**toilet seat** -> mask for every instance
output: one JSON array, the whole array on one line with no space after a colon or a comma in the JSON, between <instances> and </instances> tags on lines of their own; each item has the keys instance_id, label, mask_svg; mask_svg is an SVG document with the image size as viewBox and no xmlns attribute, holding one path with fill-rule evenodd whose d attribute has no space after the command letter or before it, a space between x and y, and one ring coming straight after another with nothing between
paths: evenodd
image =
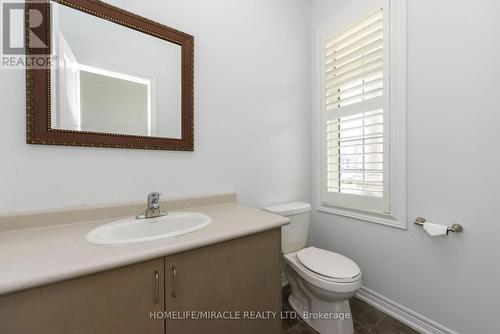
<instances>
[{"instance_id":1,"label":"toilet seat","mask_svg":"<svg viewBox=\"0 0 500 334\"><path fill-rule=\"evenodd\" d=\"M339 281L335 279L320 275L312 271L307 268L298 260L296 251L293 253L289 253L284 255L285 261L290 268L305 281L314 286L324 290L336 293L348 293L356 290L360 288L361 284L361 274L357 277L348 281Z\"/></svg>"},{"instance_id":2,"label":"toilet seat","mask_svg":"<svg viewBox=\"0 0 500 334\"><path fill-rule=\"evenodd\" d=\"M296 253L297 262L306 270L314 274L327 281L338 283L350 283L359 280L361 273L359 266L352 260L342 255L329 251L313 247L309 247L301 250Z\"/></svg>"}]
</instances>

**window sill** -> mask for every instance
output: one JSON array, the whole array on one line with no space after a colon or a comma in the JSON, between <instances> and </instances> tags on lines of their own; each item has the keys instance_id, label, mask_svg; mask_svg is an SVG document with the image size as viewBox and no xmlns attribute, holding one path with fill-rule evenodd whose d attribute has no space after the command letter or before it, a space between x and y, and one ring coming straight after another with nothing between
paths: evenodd
<instances>
[{"instance_id":1,"label":"window sill","mask_svg":"<svg viewBox=\"0 0 500 334\"><path fill-rule=\"evenodd\" d=\"M320 204L316 209L317 211L356 219L358 220L370 222L404 230L407 230L406 222L398 220L397 218L391 215L387 214L379 214L371 212L352 210L344 208L335 207L323 204Z\"/></svg>"}]
</instances>

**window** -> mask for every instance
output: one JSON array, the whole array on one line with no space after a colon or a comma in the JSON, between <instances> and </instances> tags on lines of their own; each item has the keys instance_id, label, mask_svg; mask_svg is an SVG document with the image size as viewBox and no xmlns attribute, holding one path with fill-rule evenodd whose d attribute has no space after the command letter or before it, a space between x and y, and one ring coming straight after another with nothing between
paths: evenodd
<instances>
[{"instance_id":1,"label":"window","mask_svg":"<svg viewBox=\"0 0 500 334\"><path fill-rule=\"evenodd\" d=\"M401 69L406 63L400 60L395 62L397 66L391 66L391 56L397 55L402 43L391 35L391 19L395 16L390 14L389 2L341 28L323 31L320 38L318 54L319 60L319 112L320 155L319 199L321 208L329 208L335 212L364 219L373 214L378 215L375 219L393 225L401 224L402 217L394 217L405 211L400 197L405 191L402 184L404 173L401 169L404 165L401 139L404 134L403 99L404 87L393 88L395 81L391 80L393 70L396 69L396 80L402 80L406 71ZM402 26L403 20L398 18L396 23ZM391 200L395 192L398 197L396 201ZM402 12L399 7L395 14ZM393 177L391 170L396 169ZM393 41L397 44L393 50Z\"/></svg>"}]
</instances>

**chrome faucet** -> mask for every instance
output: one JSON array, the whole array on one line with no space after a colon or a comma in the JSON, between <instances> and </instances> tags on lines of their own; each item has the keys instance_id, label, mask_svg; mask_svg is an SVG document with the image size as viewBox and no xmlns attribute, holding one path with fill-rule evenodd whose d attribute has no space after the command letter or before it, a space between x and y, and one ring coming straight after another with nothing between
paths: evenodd
<instances>
[{"instance_id":1,"label":"chrome faucet","mask_svg":"<svg viewBox=\"0 0 500 334\"><path fill-rule=\"evenodd\" d=\"M147 208L145 212L136 216L136 219L144 219L155 218L167 215L169 213L161 211L160 206L160 197L161 193L157 192L153 192L148 195L148 199Z\"/></svg>"}]
</instances>

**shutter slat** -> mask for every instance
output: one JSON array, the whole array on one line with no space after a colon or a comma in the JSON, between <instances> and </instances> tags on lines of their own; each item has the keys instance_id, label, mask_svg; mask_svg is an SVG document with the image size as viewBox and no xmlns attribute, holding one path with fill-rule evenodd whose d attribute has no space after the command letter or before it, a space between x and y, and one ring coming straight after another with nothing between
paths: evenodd
<instances>
[{"instance_id":1,"label":"shutter slat","mask_svg":"<svg viewBox=\"0 0 500 334\"><path fill-rule=\"evenodd\" d=\"M353 169L345 168L340 171L341 172L346 172L359 173L363 173L363 172L372 174L374 173L378 173L383 174L383 170L373 169ZM337 165L335 164L328 164L331 165ZM330 172L331 174L331 171Z\"/></svg>"},{"instance_id":2,"label":"shutter slat","mask_svg":"<svg viewBox=\"0 0 500 334\"><path fill-rule=\"evenodd\" d=\"M341 146L338 146L340 140L336 139L334 140L328 140L327 143L327 149L334 149L332 148L344 149L356 147L370 146L377 145L383 145L383 141L372 143L359 144L358 142L362 140L355 141L353 145L352 142L346 142L350 144L341 143ZM333 143L332 146L328 145L329 143Z\"/></svg>"},{"instance_id":3,"label":"shutter slat","mask_svg":"<svg viewBox=\"0 0 500 334\"><path fill-rule=\"evenodd\" d=\"M383 125L383 121L382 123L374 123L374 124L358 126L346 128L344 129L340 129L329 131L327 131L327 134L331 134L344 132L347 131L364 129L367 127L371 127L381 125ZM343 138L344 137L339 138L342 140Z\"/></svg>"},{"instance_id":4,"label":"shutter slat","mask_svg":"<svg viewBox=\"0 0 500 334\"><path fill-rule=\"evenodd\" d=\"M331 49L340 50L362 39L368 35L370 35L376 32L381 32L383 29L383 20L379 19L370 24L367 25L361 29L354 32L350 35L345 38L338 41L334 43L327 45L327 49Z\"/></svg>"},{"instance_id":5,"label":"shutter slat","mask_svg":"<svg viewBox=\"0 0 500 334\"><path fill-rule=\"evenodd\" d=\"M334 62L340 66L353 60L363 55L379 49L383 49L383 39L381 38L374 41L346 55L339 57L338 54L332 54L326 58L326 65L329 66Z\"/></svg>"},{"instance_id":6,"label":"shutter slat","mask_svg":"<svg viewBox=\"0 0 500 334\"><path fill-rule=\"evenodd\" d=\"M330 69L327 68L327 75L335 75L337 76L346 72L348 72L360 67L366 64L374 61L383 59L383 50L379 50L373 51L360 57L357 59L345 64L336 66L334 62Z\"/></svg>"},{"instance_id":7,"label":"shutter slat","mask_svg":"<svg viewBox=\"0 0 500 334\"><path fill-rule=\"evenodd\" d=\"M383 11L379 10L368 17L364 20L355 24L354 24L346 29L342 32L338 34L327 39L326 43L327 47L351 35L355 32L370 24L375 21L382 19L383 19Z\"/></svg>"},{"instance_id":8,"label":"shutter slat","mask_svg":"<svg viewBox=\"0 0 500 334\"><path fill-rule=\"evenodd\" d=\"M377 97L381 96L383 93L383 88L378 88L380 89L376 89L366 92L344 99L340 99L331 103L327 103L327 110L331 110L337 108L357 102L359 102L359 100L368 100Z\"/></svg>"},{"instance_id":9,"label":"shutter slat","mask_svg":"<svg viewBox=\"0 0 500 334\"><path fill-rule=\"evenodd\" d=\"M383 138L383 133L378 133L374 135L373 134L373 138L372 135L366 136L359 136L345 137L338 140L341 143L356 140L363 140L370 139Z\"/></svg>"},{"instance_id":10,"label":"shutter slat","mask_svg":"<svg viewBox=\"0 0 500 334\"><path fill-rule=\"evenodd\" d=\"M373 186L378 186L383 187L383 182L376 182L359 180L355 180L337 179L328 179L328 181L336 182L337 183L341 183L343 189L344 188L348 188L345 186L353 185L357 185L361 187L366 186L364 185Z\"/></svg>"},{"instance_id":11,"label":"shutter slat","mask_svg":"<svg viewBox=\"0 0 500 334\"><path fill-rule=\"evenodd\" d=\"M371 80L356 86L341 91L341 92L334 90L330 90L332 89L327 90L327 100L336 99L340 98L343 96L349 96L356 92L360 90L371 91L369 90L374 89L370 87L382 88L383 86L383 80L384 79L381 78L377 79Z\"/></svg>"},{"instance_id":12,"label":"shutter slat","mask_svg":"<svg viewBox=\"0 0 500 334\"><path fill-rule=\"evenodd\" d=\"M366 46L371 43L383 40L383 30L379 31L376 31L351 44L347 46L342 49L335 50L334 48L328 49L326 51L326 57L336 56L333 58L339 59L348 55L353 52L357 51L361 48Z\"/></svg>"},{"instance_id":13,"label":"shutter slat","mask_svg":"<svg viewBox=\"0 0 500 334\"><path fill-rule=\"evenodd\" d=\"M348 117L354 117L355 115L359 115L363 113L374 112L381 110L383 110L384 102L383 96L373 98L357 103L341 107L334 110L326 110L327 114L327 121L335 121L337 118L342 117L344 121Z\"/></svg>"},{"instance_id":14,"label":"shutter slat","mask_svg":"<svg viewBox=\"0 0 500 334\"><path fill-rule=\"evenodd\" d=\"M328 157L335 157L342 156L340 157L359 156L366 156L373 155L382 154L385 152L381 151L380 152L376 152L362 153L342 154L327 154Z\"/></svg>"},{"instance_id":15,"label":"shutter slat","mask_svg":"<svg viewBox=\"0 0 500 334\"><path fill-rule=\"evenodd\" d=\"M374 22L355 32L343 39L342 39L335 43L331 44L327 46L327 50L340 50L356 42L365 37L374 33L375 32L379 32L383 31L383 22L381 19Z\"/></svg>"},{"instance_id":16,"label":"shutter slat","mask_svg":"<svg viewBox=\"0 0 500 334\"><path fill-rule=\"evenodd\" d=\"M336 187L330 186L328 187L329 191L334 190L332 189L341 190L338 192L342 192L342 190L347 190L358 191L361 193L365 194L365 190L363 189L358 188L344 187L346 186L340 187ZM383 190L370 190L367 192L378 192L382 194L383 192Z\"/></svg>"},{"instance_id":17,"label":"shutter slat","mask_svg":"<svg viewBox=\"0 0 500 334\"><path fill-rule=\"evenodd\" d=\"M357 81L361 79L370 75L371 73L376 72L383 70L383 59L377 59L373 61L365 64L364 64L349 71L347 71L337 76L328 77L327 78L327 88L340 87L351 81ZM331 73L327 73L327 76L330 76Z\"/></svg>"}]
</instances>

